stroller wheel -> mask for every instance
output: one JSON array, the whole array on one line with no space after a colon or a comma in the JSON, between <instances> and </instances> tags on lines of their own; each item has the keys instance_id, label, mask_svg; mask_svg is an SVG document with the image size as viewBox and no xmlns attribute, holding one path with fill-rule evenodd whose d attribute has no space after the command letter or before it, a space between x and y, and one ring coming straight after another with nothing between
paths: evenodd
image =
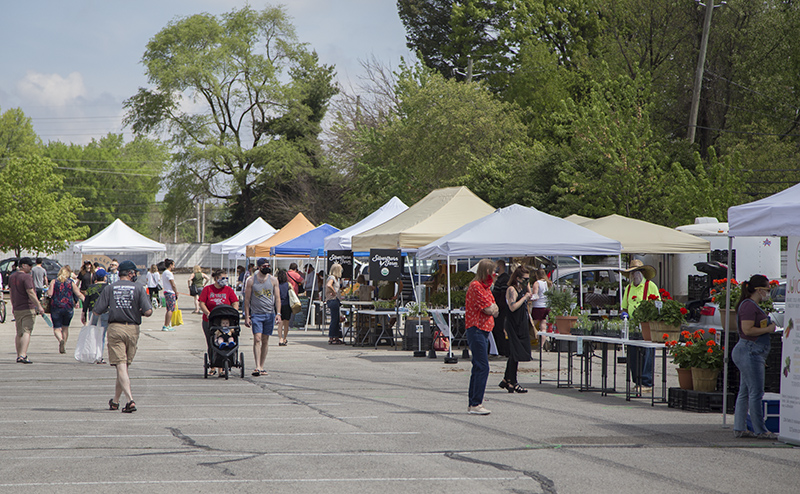
<instances>
[{"instance_id":1,"label":"stroller wheel","mask_svg":"<svg viewBox=\"0 0 800 494\"><path fill-rule=\"evenodd\" d=\"M206 378L208 377L209 363L209 358L207 353L205 353L204 356L204 378Z\"/></svg>"},{"instance_id":2,"label":"stroller wheel","mask_svg":"<svg viewBox=\"0 0 800 494\"><path fill-rule=\"evenodd\" d=\"M242 352L240 355L240 366L241 368L240 377L243 379L245 375L245 368L244 359L244 355Z\"/></svg>"},{"instance_id":3,"label":"stroller wheel","mask_svg":"<svg viewBox=\"0 0 800 494\"><path fill-rule=\"evenodd\" d=\"M225 381L226 380L228 380L230 372L230 365L228 361L226 360L224 364Z\"/></svg>"}]
</instances>

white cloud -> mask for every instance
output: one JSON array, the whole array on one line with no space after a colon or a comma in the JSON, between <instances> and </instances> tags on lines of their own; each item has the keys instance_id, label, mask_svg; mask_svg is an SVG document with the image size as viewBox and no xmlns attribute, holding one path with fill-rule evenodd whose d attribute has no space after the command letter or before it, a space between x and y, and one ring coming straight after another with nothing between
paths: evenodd
<instances>
[{"instance_id":1,"label":"white cloud","mask_svg":"<svg viewBox=\"0 0 800 494\"><path fill-rule=\"evenodd\" d=\"M49 106L62 107L74 103L76 99L85 96L86 90L82 75L78 72L72 72L65 78L58 74L44 74L33 71L29 71L17 84L17 90L22 98L43 106Z\"/></svg>"}]
</instances>

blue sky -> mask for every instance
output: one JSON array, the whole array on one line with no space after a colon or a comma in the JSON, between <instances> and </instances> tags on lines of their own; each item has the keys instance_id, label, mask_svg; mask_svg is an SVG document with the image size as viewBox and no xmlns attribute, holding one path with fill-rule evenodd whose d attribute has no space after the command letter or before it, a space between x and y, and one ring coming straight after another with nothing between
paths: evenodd
<instances>
[{"instance_id":1,"label":"blue sky","mask_svg":"<svg viewBox=\"0 0 800 494\"><path fill-rule=\"evenodd\" d=\"M300 41L308 43L319 55L322 63L336 65L339 83L345 86L356 85L362 72L358 61L374 57L385 65L395 68L402 57L411 58L405 44L405 32L398 16L395 0L286 0L279 2L232 0L141 0L124 2L112 0L39 0L4 2L0 25L0 112L19 106L33 121L35 130L44 141L56 140L83 144L108 133L121 131L122 102L147 83L140 62L146 43L171 20L203 12L217 15L248 4L257 10L269 5L283 4L292 18Z\"/></svg>"}]
</instances>

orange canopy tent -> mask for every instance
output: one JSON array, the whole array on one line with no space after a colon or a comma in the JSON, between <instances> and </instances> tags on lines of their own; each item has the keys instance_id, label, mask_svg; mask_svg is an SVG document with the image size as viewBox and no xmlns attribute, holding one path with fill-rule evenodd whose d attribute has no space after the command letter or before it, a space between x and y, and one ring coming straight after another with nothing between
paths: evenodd
<instances>
[{"instance_id":1,"label":"orange canopy tent","mask_svg":"<svg viewBox=\"0 0 800 494\"><path fill-rule=\"evenodd\" d=\"M298 213L294 218L275 234L259 244L248 245L246 249L246 254L248 258L269 257L271 248L293 239L314 229L315 227L302 213Z\"/></svg>"}]
</instances>

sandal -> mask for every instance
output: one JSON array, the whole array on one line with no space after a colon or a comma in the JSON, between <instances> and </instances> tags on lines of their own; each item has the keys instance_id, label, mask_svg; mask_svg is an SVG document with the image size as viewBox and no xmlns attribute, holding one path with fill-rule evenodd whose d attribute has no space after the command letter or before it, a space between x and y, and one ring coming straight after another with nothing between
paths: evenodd
<instances>
[{"instance_id":1,"label":"sandal","mask_svg":"<svg viewBox=\"0 0 800 494\"><path fill-rule=\"evenodd\" d=\"M511 392L513 388L513 392L520 393L526 393L529 391L528 390L522 387L517 383L516 384L510 385L509 392Z\"/></svg>"},{"instance_id":2,"label":"sandal","mask_svg":"<svg viewBox=\"0 0 800 494\"><path fill-rule=\"evenodd\" d=\"M134 402L132 401L130 402L129 402L123 407L121 411L124 413L131 413L137 410L137 409Z\"/></svg>"},{"instance_id":3,"label":"sandal","mask_svg":"<svg viewBox=\"0 0 800 494\"><path fill-rule=\"evenodd\" d=\"M216 372L218 372L214 369L212 369L208 371L208 375L211 376L216 375Z\"/></svg>"},{"instance_id":4,"label":"sandal","mask_svg":"<svg viewBox=\"0 0 800 494\"><path fill-rule=\"evenodd\" d=\"M509 393L513 393L514 389L513 385L510 384L504 379L497 385L501 388L506 389Z\"/></svg>"},{"instance_id":5,"label":"sandal","mask_svg":"<svg viewBox=\"0 0 800 494\"><path fill-rule=\"evenodd\" d=\"M252 376L257 377L261 375L261 371L257 369L251 373Z\"/></svg>"},{"instance_id":6,"label":"sandal","mask_svg":"<svg viewBox=\"0 0 800 494\"><path fill-rule=\"evenodd\" d=\"M108 403L110 411L111 410L118 410L119 408L119 403L117 402L113 402L113 398L111 399L110 399Z\"/></svg>"},{"instance_id":7,"label":"sandal","mask_svg":"<svg viewBox=\"0 0 800 494\"><path fill-rule=\"evenodd\" d=\"M23 356L21 357L17 357L16 362L19 363L27 364L31 364L34 363L30 360L29 360L27 356Z\"/></svg>"}]
</instances>

